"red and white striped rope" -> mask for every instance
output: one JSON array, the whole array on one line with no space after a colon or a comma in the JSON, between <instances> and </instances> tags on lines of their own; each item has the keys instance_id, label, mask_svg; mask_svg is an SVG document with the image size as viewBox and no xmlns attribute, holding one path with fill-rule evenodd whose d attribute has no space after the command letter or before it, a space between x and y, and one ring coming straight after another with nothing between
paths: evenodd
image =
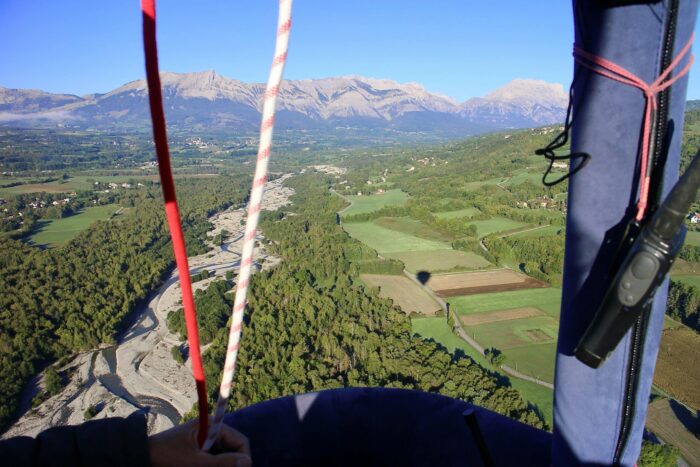
<instances>
[{"instance_id":1,"label":"red and white striped rope","mask_svg":"<svg viewBox=\"0 0 700 467\"><path fill-rule=\"evenodd\" d=\"M215 417L203 449L209 450L217 438L227 405L238 353L247 293L251 272L257 227L268 166L273 132L276 101L286 62L291 21L292 0L280 0L276 46L264 97L259 147L255 172L251 192L239 273L224 368L216 409Z\"/></svg>"}]
</instances>

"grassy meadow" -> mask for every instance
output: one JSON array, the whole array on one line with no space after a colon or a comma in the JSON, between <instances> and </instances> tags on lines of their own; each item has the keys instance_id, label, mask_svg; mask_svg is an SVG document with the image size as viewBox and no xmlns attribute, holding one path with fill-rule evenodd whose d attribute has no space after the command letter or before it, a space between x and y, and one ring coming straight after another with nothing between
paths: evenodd
<instances>
[{"instance_id":1,"label":"grassy meadow","mask_svg":"<svg viewBox=\"0 0 700 467\"><path fill-rule=\"evenodd\" d=\"M39 221L40 226L30 238L30 242L36 245L51 247L59 246L73 238L93 223L99 220L107 220L118 211L119 206L114 204L109 205L97 206L86 208L74 215L60 219L56 219L48 221Z\"/></svg>"},{"instance_id":2,"label":"grassy meadow","mask_svg":"<svg viewBox=\"0 0 700 467\"><path fill-rule=\"evenodd\" d=\"M391 190L387 190L384 194L378 195L378 194L358 196L357 195L343 196L353 204L347 210L343 212L343 216L349 216L357 214L363 214L373 212L386 206L401 205L405 203L409 196L398 188Z\"/></svg>"},{"instance_id":3,"label":"grassy meadow","mask_svg":"<svg viewBox=\"0 0 700 467\"><path fill-rule=\"evenodd\" d=\"M450 304L456 311L460 315L527 307L534 307L542 310L549 316L558 320L560 310L561 294L561 289L556 287L551 287L547 288L538 288L481 294L464 296L450 297L448 300Z\"/></svg>"}]
</instances>

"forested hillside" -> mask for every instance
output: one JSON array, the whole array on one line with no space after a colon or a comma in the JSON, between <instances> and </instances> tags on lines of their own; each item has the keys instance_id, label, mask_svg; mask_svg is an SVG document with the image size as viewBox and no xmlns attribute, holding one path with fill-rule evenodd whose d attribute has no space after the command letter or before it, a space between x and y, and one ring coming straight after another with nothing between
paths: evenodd
<instances>
[{"instance_id":1,"label":"forested hillside","mask_svg":"<svg viewBox=\"0 0 700 467\"><path fill-rule=\"evenodd\" d=\"M367 258L368 249L349 237L337 223L335 213L343 207L344 201L328 192L330 180L318 175L303 175L289 181L296 191L293 205L266 216L262 225L271 252L282 257L284 261L275 268L254 277L230 406L234 409L267 399L295 393L346 386L376 386L410 388L439 393L476 403L541 428L545 423L535 409L528 406L517 391L461 353L451 354L438 343L413 336L409 318L360 282L357 272L357 261ZM210 397L215 397L223 364L228 329L221 328L205 356L205 366Z\"/></svg>"},{"instance_id":2,"label":"forested hillside","mask_svg":"<svg viewBox=\"0 0 700 467\"><path fill-rule=\"evenodd\" d=\"M126 192L120 202L133 207L127 215L111 221L98 222L61 248L43 251L5 237L0 238L0 376L0 426L7 424L17 409L18 397L23 386L45 362L102 344L113 342L124 320L135 305L157 287L172 264L172 253L158 185L150 189ZM178 183L181 212L190 255L204 252L203 234L210 228L206 218L216 211L244 201L249 181L247 177L222 177L204 180L183 180Z\"/></svg>"}]
</instances>

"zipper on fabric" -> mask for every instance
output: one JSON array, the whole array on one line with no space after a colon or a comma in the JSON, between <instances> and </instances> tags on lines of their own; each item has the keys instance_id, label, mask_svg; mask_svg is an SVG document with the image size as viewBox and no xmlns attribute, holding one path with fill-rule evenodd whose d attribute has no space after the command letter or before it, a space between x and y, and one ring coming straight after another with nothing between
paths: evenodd
<instances>
[{"instance_id":1,"label":"zipper on fabric","mask_svg":"<svg viewBox=\"0 0 700 467\"><path fill-rule=\"evenodd\" d=\"M652 184L649 195L650 203L659 204L661 195L663 174L665 167L667 155L667 142L671 87L661 90L657 97L657 106L654 121L654 130L652 134L654 149L652 155ZM660 71L664 70L672 63L678 15L678 0L671 0L669 4L668 17L662 47L660 65Z\"/></svg>"},{"instance_id":2,"label":"zipper on fabric","mask_svg":"<svg viewBox=\"0 0 700 467\"><path fill-rule=\"evenodd\" d=\"M636 399L643 352L644 338L646 334L647 322L651 307L641 314L631 331L630 346L625 388L619 433L613 460L613 465L620 465L622 455L625 450L634 417ZM659 202L662 185L663 170L666 162L667 146L666 141L670 94L671 89L667 88L660 92L657 98L657 108L654 116L652 137L653 157L652 185L650 188L649 199L653 201L652 207ZM673 58L678 11L678 0L671 0L669 4L661 54L660 67L660 73L669 66ZM645 140L641 144L648 144Z\"/></svg>"}]
</instances>

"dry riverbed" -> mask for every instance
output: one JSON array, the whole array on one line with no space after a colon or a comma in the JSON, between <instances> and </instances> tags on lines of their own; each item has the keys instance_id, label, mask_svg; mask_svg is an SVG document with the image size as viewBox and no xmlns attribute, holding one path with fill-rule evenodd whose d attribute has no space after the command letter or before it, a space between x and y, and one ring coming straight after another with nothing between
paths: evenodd
<instances>
[{"instance_id":1,"label":"dry riverbed","mask_svg":"<svg viewBox=\"0 0 700 467\"><path fill-rule=\"evenodd\" d=\"M62 391L33 409L26 411L20 419L4 433L3 438L21 435L33 436L49 427L84 422L87 409L94 408L99 412L93 418L125 416L140 408L148 414L149 433L159 432L176 424L182 415L191 409L197 399L189 361L183 365L176 363L171 354L171 347L181 344L177 336L169 332L166 325L166 318L169 312L180 307L180 291L177 273L173 274L148 300L148 304L135 311L134 322L119 340L118 344L78 355L62 369L71 371L70 381ZM229 270L238 271L245 216L245 209L230 209L213 216L210 220L215 227L207 234L212 237L225 230L230 234L222 246L214 246L205 254L188 258L192 274L207 268L222 277ZM288 203L294 191L281 185L290 175L286 175L267 184L264 199L264 209L273 210ZM41 382L41 375L30 384L23 397L26 408ZM279 261L260 248L256 253L256 258L265 259L264 268L271 267ZM195 289L206 287L214 278L194 283Z\"/></svg>"}]
</instances>

